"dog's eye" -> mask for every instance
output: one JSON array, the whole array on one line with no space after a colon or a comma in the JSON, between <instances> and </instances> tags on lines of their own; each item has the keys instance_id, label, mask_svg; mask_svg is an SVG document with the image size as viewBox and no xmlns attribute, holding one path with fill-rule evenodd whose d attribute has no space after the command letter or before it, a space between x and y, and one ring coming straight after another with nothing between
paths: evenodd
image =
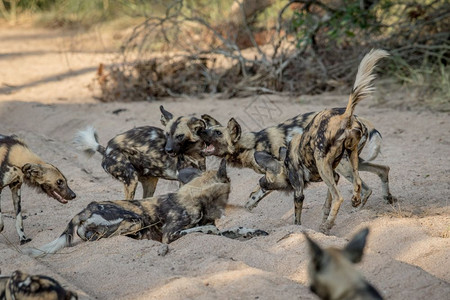
<instances>
[{"instance_id":1,"label":"dog's eye","mask_svg":"<svg viewBox=\"0 0 450 300\"><path fill-rule=\"evenodd\" d=\"M56 183L57 183L58 186L62 186L64 183L65 182L61 179L58 179Z\"/></svg>"},{"instance_id":2,"label":"dog's eye","mask_svg":"<svg viewBox=\"0 0 450 300\"><path fill-rule=\"evenodd\" d=\"M215 134L218 136L222 136L222 132L217 130L216 129Z\"/></svg>"},{"instance_id":3,"label":"dog's eye","mask_svg":"<svg viewBox=\"0 0 450 300\"><path fill-rule=\"evenodd\" d=\"M180 141L182 141L184 138L184 134L180 134L176 136L176 139Z\"/></svg>"}]
</instances>

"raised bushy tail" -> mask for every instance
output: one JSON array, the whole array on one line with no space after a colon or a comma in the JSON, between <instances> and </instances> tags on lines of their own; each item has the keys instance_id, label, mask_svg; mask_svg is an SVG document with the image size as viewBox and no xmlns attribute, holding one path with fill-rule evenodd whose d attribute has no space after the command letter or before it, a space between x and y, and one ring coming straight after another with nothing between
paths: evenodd
<instances>
[{"instance_id":1,"label":"raised bushy tail","mask_svg":"<svg viewBox=\"0 0 450 300\"><path fill-rule=\"evenodd\" d=\"M377 62L382 58L389 56L389 53L383 50L377 49L372 49L362 60L359 66L354 85L353 90L351 94L345 111L344 116L350 118L353 114L355 108L358 103L369 95L373 92L374 88L371 83L376 76L372 73L375 67Z\"/></svg>"},{"instance_id":2,"label":"raised bushy tail","mask_svg":"<svg viewBox=\"0 0 450 300\"><path fill-rule=\"evenodd\" d=\"M99 144L98 140L98 136L96 131L94 127L90 126L84 130L78 131L75 136L74 141L76 148L82 151L86 156L91 157L96 153L94 152L99 152L100 154L105 155L105 148Z\"/></svg>"},{"instance_id":3,"label":"raised bushy tail","mask_svg":"<svg viewBox=\"0 0 450 300\"><path fill-rule=\"evenodd\" d=\"M69 246L72 242L74 234L75 228L79 225L80 221L79 215L76 215L69 223L66 228L64 232L60 236L60 237L49 243L38 248L27 248L22 250L23 253L29 255L33 257L43 257L49 254L53 254L65 247Z\"/></svg>"}]
</instances>

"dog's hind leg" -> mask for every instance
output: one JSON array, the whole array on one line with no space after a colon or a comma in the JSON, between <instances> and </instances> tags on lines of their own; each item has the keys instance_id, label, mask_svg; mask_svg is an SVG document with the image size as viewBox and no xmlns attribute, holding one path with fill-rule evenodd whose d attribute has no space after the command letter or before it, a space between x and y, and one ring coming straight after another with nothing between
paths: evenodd
<instances>
[{"instance_id":1,"label":"dog's hind leg","mask_svg":"<svg viewBox=\"0 0 450 300\"><path fill-rule=\"evenodd\" d=\"M353 183L353 174L351 165L349 161L348 160L348 156L344 156L338 166L336 167L335 171L346 178L349 182ZM359 208L360 210L365 205L372 192L371 188L361 179L361 185L362 189L361 194L361 204ZM361 169L359 166L359 170L361 171Z\"/></svg>"},{"instance_id":2,"label":"dog's hind leg","mask_svg":"<svg viewBox=\"0 0 450 300\"><path fill-rule=\"evenodd\" d=\"M24 244L31 241L31 239L25 237L23 226L23 221L21 209L21 182L16 182L11 184L10 183L10 187L12 195L13 201L16 217L16 229L20 239L20 244Z\"/></svg>"},{"instance_id":3,"label":"dog's hind leg","mask_svg":"<svg viewBox=\"0 0 450 300\"><path fill-rule=\"evenodd\" d=\"M361 160L359 162L359 170L361 171L365 171L373 173L377 175L380 179L382 183L382 189L383 197L388 203L392 204L398 200L395 197L391 195L389 187L389 173L390 169L389 166L375 164Z\"/></svg>"},{"instance_id":4,"label":"dog's hind leg","mask_svg":"<svg viewBox=\"0 0 450 300\"><path fill-rule=\"evenodd\" d=\"M264 190L258 185L255 189L250 195L248 200L245 205L245 209L246 208L250 211L256 207L261 200L271 193L271 191L269 190Z\"/></svg>"},{"instance_id":5,"label":"dog's hind leg","mask_svg":"<svg viewBox=\"0 0 450 300\"><path fill-rule=\"evenodd\" d=\"M323 210L323 214L322 223L325 223L329 215L331 209L332 197L330 190L329 188L327 191L327 197L325 203L324 201ZM337 186L338 183L340 178L339 174L335 172L334 175L334 179Z\"/></svg>"},{"instance_id":6,"label":"dog's hind leg","mask_svg":"<svg viewBox=\"0 0 450 300\"><path fill-rule=\"evenodd\" d=\"M143 198L153 197L158 181L158 178L156 177L145 177L147 178L142 178L140 181L142 185L143 189Z\"/></svg>"},{"instance_id":7,"label":"dog's hind leg","mask_svg":"<svg viewBox=\"0 0 450 300\"><path fill-rule=\"evenodd\" d=\"M321 224L319 229L323 234L328 234L330 229L333 227L338 212L341 205L343 201L343 198L337 186L335 179L334 173L330 163L322 161L322 165L317 165L322 180L326 183L331 194L330 200L327 199L326 205L324 207L324 218L327 213L328 215L326 221Z\"/></svg>"},{"instance_id":8,"label":"dog's hind leg","mask_svg":"<svg viewBox=\"0 0 450 300\"><path fill-rule=\"evenodd\" d=\"M352 206L354 207L358 207L361 203L361 187L362 185L361 180L358 169L359 156L356 146L354 150L350 150L349 160L351 164L352 168L353 184L353 195L351 200L352 202Z\"/></svg>"}]
</instances>

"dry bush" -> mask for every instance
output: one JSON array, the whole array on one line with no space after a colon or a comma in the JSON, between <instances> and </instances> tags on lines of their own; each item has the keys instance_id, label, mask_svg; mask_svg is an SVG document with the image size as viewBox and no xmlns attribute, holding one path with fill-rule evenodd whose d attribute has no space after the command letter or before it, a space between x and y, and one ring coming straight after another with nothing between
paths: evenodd
<instances>
[{"instance_id":1,"label":"dry bush","mask_svg":"<svg viewBox=\"0 0 450 300\"><path fill-rule=\"evenodd\" d=\"M169 96L213 94L220 93L223 97L246 96L258 93L274 93L285 92L299 94L314 94L351 84L361 57L372 48L383 48L389 50L393 56L391 63L385 70L401 79L410 77L412 71L425 66L443 68L443 81L448 69L450 44L450 9L445 0L363 1L316 1L300 0L287 2L279 9L277 22L259 21L257 15L250 18L242 13L242 22L237 24L224 17L214 22L209 9L210 2L201 5L202 1L186 1L178 0L170 3L164 16L154 16L137 26L124 44L121 61L106 71L99 72L99 81L102 93L99 98L104 101L122 101L149 100ZM245 1L235 1L243 13Z\"/></svg>"}]
</instances>

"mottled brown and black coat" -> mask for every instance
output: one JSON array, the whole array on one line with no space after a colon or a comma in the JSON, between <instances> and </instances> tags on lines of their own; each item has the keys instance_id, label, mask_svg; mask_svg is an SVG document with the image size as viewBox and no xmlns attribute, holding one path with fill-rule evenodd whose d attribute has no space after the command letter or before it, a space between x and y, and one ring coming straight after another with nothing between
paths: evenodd
<instances>
[{"instance_id":1,"label":"mottled brown and black coat","mask_svg":"<svg viewBox=\"0 0 450 300\"><path fill-rule=\"evenodd\" d=\"M266 152L271 158L280 159L280 149L287 146L295 136L301 136L307 126L316 116L318 112L310 112L296 116L281 123L256 132L241 133L241 127L234 118L230 119L227 126L222 126L219 122L209 115L201 115L208 127L199 134L206 144L205 154L225 158L230 166L241 168L249 168L260 174L267 174L267 168L258 163L255 157L255 152L257 158L259 152ZM376 158L380 150L381 142L381 135L367 119L355 116L356 121L361 125L361 138L358 148L360 153L367 143L370 152L368 158L360 163L360 170L367 171L377 174L382 181L383 197L391 202L393 198L389 190L389 183L388 179L389 167L369 162ZM245 206L251 210L267 195L273 190L290 190L290 185L285 175L279 174L279 185L264 188L260 184L250 196ZM353 178L352 168L345 153L342 160L336 171L352 182ZM363 204L367 201L372 192L369 186L362 182L363 194ZM282 178L286 179L282 185Z\"/></svg>"},{"instance_id":2,"label":"mottled brown and black coat","mask_svg":"<svg viewBox=\"0 0 450 300\"><path fill-rule=\"evenodd\" d=\"M27 249L30 255L37 256L54 253L58 250L71 244L75 230L80 238L86 241L92 241L118 235L125 235L139 239L149 239L169 243L183 235L183 230L191 229L199 226L214 225L215 220L221 217L230 193L230 181L226 172L226 164L223 160L218 170L209 170L202 173L196 169L189 168L180 171L179 180L185 184L175 193L171 193L141 200L127 200L92 202L69 222L66 229L58 239L38 249Z\"/></svg>"},{"instance_id":3,"label":"mottled brown and black coat","mask_svg":"<svg viewBox=\"0 0 450 300\"><path fill-rule=\"evenodd\" d=\"M21 204L21 187L23 183L35 188L38 192L42 192L64 204L69 200L74 199L77 195L69 188L66 177L54 166L45 162L28 148L26 144L15 135L10 136L0 135L0 199L3 188L8 186L11 190L14 206L16 218L16 227L20 240L21 245L31 240L24 235L23 222ZM0 210L0 233L4 227L1 209Z\"/></svg>"},{"instance_id":4,"label":"mottled brown and black coat","mask_svg":"<svg viewBox=\"0 0 450 300\"><path fill-rule=\"evenodd\" d=\"M354 188L352 202L355 208L368 199L361 200L361 181L358 170L359 166L359 153L361 149L361 143L366 140L367 130L361 121L352 114L357 103L363 99L373 90L371 83L374 78L373 71L378 60L388 55L384 50L374 50L365 56L361 62L352 92L346 108L337 108L324 110L316 114L311 121L305 128L303 134L294 136L290 143L288 151L278 160L266 153L259 152L255 153L255 160L266 169L266 176L259 181L262 187L268 189L287 189L291 188L294 190L295 218L296 224L300 224L302 206L304 198L303 191L307 183L312 182L324 181L328 187L328 195L323 210L323 220L319 230L327 234L333 225L343 199L337 187L339 176L334 170L340 163L344 156L349 170L344 176L349 176L352 180ZM394 201L392 197L388 194L390 200Z\"/></svg>"},{"instance_id":5,"label":"mottled brown and black coat","mask_svg":"<svg viewBox=\"0 0 450 300\"><path fill-rule=\"evenodd\" d=\"M0 299L3 300L74 300L78 299L77 294L71 291L64 289L57 281L50 277L42 275L29 275L18 270L13 272L11 276L0 276Z\"/></svg>"},{"instance_id":6,"label":"mottled brown and black coat","mask_svg":"<svg viewBox=\"0 0 450 300\"><path fill-rule=\"evenodd\" d=\"M97 152L103 155L102 166L105 171L124 184L125 199L130 200L134 198L138 182L142 184L144 198L153 196L159 178L170 180L177 180L178 170L188 167L206 170L205 157L200 153L204 143L190 131L193 119L185 117L179 117L175 123L171 122L167 123L170 132L174 127L176 132L180 132L180 128L185 132L184 136L186 140L177 146L176 153L166 147L171 138L163 129L151 126L137 127L123 133L119 134L109 141L106 148L99 144L97 133L93 127L89 127L85 130L77 133L75 140L77 147L90 157ZM161 107L163 113L169 113ZM199 122L204 126L204 121ZM197 127L191 129L197 131Z\"/></svg>"}]
</instances>

